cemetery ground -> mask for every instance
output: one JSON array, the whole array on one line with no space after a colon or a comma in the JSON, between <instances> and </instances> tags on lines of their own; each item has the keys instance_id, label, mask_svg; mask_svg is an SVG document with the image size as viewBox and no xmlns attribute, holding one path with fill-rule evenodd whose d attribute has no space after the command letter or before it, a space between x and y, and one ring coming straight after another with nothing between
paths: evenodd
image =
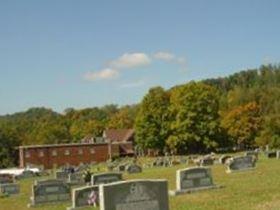
<instances>
[{"instance_id":1,"label":"cemetery ground","mask_svg":"<svg viewBox=\"0 0 280 210\"><path fill-rule=\"evenodd\" d=\"M227 174L226 169L224 165L211 165L213 178L215 184L224 186L224 188L197 192L190 194L184 194L173 197L169 197L169 202L170 210L280 210L280 160L276 159L269 159L261 155L255 170ZM20 194L6 198L0 198L0 210L64 210L72 204L69 203L45 205L29 208L26 206L30 202L31 188L34 178L19 181L21 189ZM167 168L161 167L143 169L143 173L133 174L124 174L124 180L137 179L168 179L169 190L175 189L176 170L190 167L182 164ZM88 208L81 208L86 210L95 208L90 207Z\"/></svg>"}]
</instances>

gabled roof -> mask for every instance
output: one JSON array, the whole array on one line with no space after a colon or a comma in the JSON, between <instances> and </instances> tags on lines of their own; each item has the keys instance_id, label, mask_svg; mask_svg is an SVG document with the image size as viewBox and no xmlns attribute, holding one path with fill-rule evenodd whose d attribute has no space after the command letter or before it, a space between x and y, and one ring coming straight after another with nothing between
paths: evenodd
<instances>
[{"instance_id":1,"label":"gabled roof","mask_svg":"<svg viewBox=\"0 0 280 210\"><path fill-rule=\"evenodd\" d=\"M126 142L131 141L134 136L134 129L108 129L104 131L103 136L103 137L112 142Z\"/></svg>"}]
</instances>

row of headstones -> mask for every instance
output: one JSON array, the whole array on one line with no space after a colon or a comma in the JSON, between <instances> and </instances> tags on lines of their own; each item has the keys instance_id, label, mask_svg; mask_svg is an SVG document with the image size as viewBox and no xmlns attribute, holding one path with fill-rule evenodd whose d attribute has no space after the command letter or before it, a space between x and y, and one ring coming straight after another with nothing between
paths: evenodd
<instances>
[{"instance_id":1,"label":"row of headstones","mask_svg":"<svg viewBox=\"0 0 280 210\"><path fill-rule=\"evenodd\" d=\"M124 164L120 164L115 167L114 170L120 172L126 172L130 174L135 173L141 173L142 171L142 167L140 165L133 163L122 163Z\"/></svg>"},{"instance_id":2,"label":"row of headstones","mask_svg":"<svg viewBox=\"0 0 280 210\"><path fill-rule=\"evenodd\" d=\"M198 158L197 156L191 157L189 157L196 165L201 166L210 166L215 164L216 163L227 164L227 160L228 160L233 157L228 155L222 155L218 160L213 153L209 155L206 155L202 157ZM180 158L181 159L177 160L173 157L158 157L149 165L148 166L144 165L145 168L154 167L168 167L180 164L186 164L188 163L188 159L184 157L180 157ZM115 171L123 172L126 171L129 173L134 173L141 172L140 166L135 166L135 164L124 163L116 166L114 168ZM252 156L256 158L257 161L258 157L258 152L254 151L249 151L245 153L245 156ZM267 152L267 157L276 157L276 156L280 158L280 152L276 151L278 152ZM137 168L140 170L135 170L133 169Z\"/></svg>"},{"instance_id":3,"label":"row of headstones","mask_svg":"<svg viewBox=\"0 0 280 210\"><path fill-rule=\"evenodd\" d=\"M72 194L72 206L67 209L73 209L93 205L99 205L101 210L132 210L130 209L138 210L142 209L153 210L162 210L169 209L168 203L168 189L166 180L137 180L123 181L122 174L110 172L110 173L93 174L91 178L91 185L73 189ZM200 167L194 167L176 171L176 189L169 192L170 195L176 195L204 189L212 189L220 187L214 184L210 168ZM31 205L43 204L52 202L67 201L71 200L71 189L70 185L62 180L50 180L46 181L36 181L33 187L32 192ZM231 171L250 169L254 168L254 165L252 156L244 156L233 158L229 167Z\"/></svg>"}]
</instances>

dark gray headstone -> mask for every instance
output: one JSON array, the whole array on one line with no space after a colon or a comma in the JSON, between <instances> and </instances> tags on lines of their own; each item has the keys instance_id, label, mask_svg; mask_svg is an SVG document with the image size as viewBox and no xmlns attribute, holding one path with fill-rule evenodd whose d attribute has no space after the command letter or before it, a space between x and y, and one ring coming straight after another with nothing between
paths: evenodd
<instances>
[{"instance_id":1,"label":"dark gray headstone","mask_svg":"<svg viewBox=\"0 0 280 210\"><path fill-rule=\"evenodd\" d=\"M35 177L36 175L33 171L29 170L24 170L21 174L16 177L18 179L22 179Z\"/></svg>"},{"instance_id":2,"label":"dark gray headstone","mask_svg":"<svg viewBox=\"0 0 280 210\"><path fill-rule=\"evenodd\" d=\"M20 188L19 184L15 183L7 183L5 184L0 184L0 194L3 195L8 195L19 194Z\"/></svg>"},{"instance_id":3,"label":"dark gray headstone","mask_svg":"<svg viewBox=\"0 0 280 210\"><path fill-rule=\"evenodd\" d=\"M109 173L105 173L93 174L91 177L91 185L95 185L104 184L120 181L122 180L122 175L121 173L107 172Z\"/></svg>"},{"instance_id":4,"label":"dark gray headstone","mask_svg":"<svg viewBox=\"0 0 280 210\"><path fill-rule=\"evenodd\" d=\"M170 191L170 195L175 195L197 191L207 189L211 189L219 187L215 185L214 186L213 182L211 170L210 168L200 167L195 167L193 168L189 168L178 170L176 172L176 190L174 191Z\"/></svg>"},{"instance_id":5,"label":"dark gray headstone","mask_svg":"<svg viewBox=\"0 0 280 210\"><path fill-rule=\"evenodd\" d=\"M0 174L0 184L4 184L13 183L14 181L14 176L10 174Z\"/></svg>"},{"instance_id":6,"label":"dark gray headstone","mask_svg":"<svg viewBox=\"0 0 280 210\"><path fill-rule=\"evenodd\" d=\"M276 155L276 151L269 151L265 152L266 157L269 158L276 158L277 154Z\"/></svg>"},{"instance_id":7,"label":"dark gray headstone","mask_svg":"<svg viewBox=\"0 0 280 210\"><path fill-rule=\"evenodd\" d=\"M65 171L56 171L55 175L55 179L59 180L68 181L69 177L69 173Z\"/></svg>"},{"instance_id":8,"label":"dark gray headstone","mask_svg":"<svg viewBox=\"0 0 280 210\"><path fill-rule=\"evenodd\" d=\"M126 171L131 174L132 173L141 173L142 171L142 170L141 166L134 164L130 164L132 165L128 165Z\"/></svg>"},{"instance_id":9,"label":"dark gray headstone","mask_svg":"<svg viewBox=\"0 0 280 210\"><path fill-rule=\"evenodd\" d=\"M42 181L35 181L34 185L32 187L32 194L30 207L35 205L49 203L71 201L71 189L69 185L63 181L61 180L46 180Z\"/></svg>"},{"instance_id":10,"label":"dark gray headstone","mask_svg":"<svg viewBox=\"0 0 280 210\"><path fill-rule=\"evenodd\" d=\"M68 176L68 183L72 185L80 185L85 184L85 181L82 173L70 173Z\"/></svg>"},{"instance_id":11,"label":"dark gray headstone","mask_svg":"<svg viewBox=\"0 0 280 210\"><path fill-rule=\"evenodd\" d=\"M89 206L98 206L99 204L99 187L96 185L92 186L87 186L73 189L72 194L72 206L66 209L71 210L77 208Z\"/></svg>"},{"instance_id":12,"label":"dark gray headstone","mask_svg":"<svg viewBox=\"0 0 280 210\"><path fill-rule=\"evenodd\" d=\"M238 157L234 157L229 160L228 165L227 171L228 173L232 172L237 171L249 170L255 168L255 161L256 161L254 156L240 156Z\"/></svg>"},{"instance_id":13,"label":"dark gray headstone","mask_svg":"<svg viewBox=\"0 0 280 210\"><path fill-rule=\"evenodd\" d=\"M124 172L126 168L126 164L122 164L117 166L117 171L122 172Z\"/></svg>"},{"instance_id":14,"label":"dark gray headstone","mask_svg":"<svg viewBox=\"0 0 280 210\"><path fill-rule=\"evenodd\" d=\"M210 157L205 157L201 159L200 162L200 166L209 166L214 164L214 159Z\"/></svg>"},{"instance_id":15,"label":"dark gray headstone","mask_svg":"<svg viewBox=\"0 0 280 210\"><path fill-rule=\"evenodd\" d=\"M130 181L126 181L113 183L110 184L100 185L100 210L169 210L168 193L168 185L166 180L134 180Z\"/></svg>"}]
</instances>

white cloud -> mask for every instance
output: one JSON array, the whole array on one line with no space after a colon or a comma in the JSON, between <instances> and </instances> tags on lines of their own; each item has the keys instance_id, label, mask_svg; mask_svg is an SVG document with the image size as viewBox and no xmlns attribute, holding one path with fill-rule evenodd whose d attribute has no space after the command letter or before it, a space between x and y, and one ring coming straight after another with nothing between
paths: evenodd
<instances>
[{"instance_id":1,"label":"white cloud","mask_svg":"<svg viewBox=\"0 0 280 210\"><path fill-rule=\"evenodd\" d=\"M104 69L99 71L91 72L86 72L84 75L84 79L90 81L103 80L114 79L118 77L119 76L119 72L117 70L109 68Z\"/></svg>"},{"instance_id":2,"label":"white cloud","mask_svg":"<svg viewBox=\"0 0 280 210\"><path fill-rule=\"evenodd\" d=\"M156 59L167 61L171 61L174 60L175 56L174 54L167 52L166 52L161 51L156 53L152 56Z\"/></svg>"},{"instance_id":3,"label":"white cloud","mask_svg":"<svg viewBox=\"0 0 280 210\"><path fill-rule=\"evenodd\" d=\"M119 86L122 88L130 88L139 87L145 85L145 81L143 80L139 80L134 82L128 83L126 83Z\"/></svg>"},{"instance_id":4,"label":"white cloud","mask_svg":"<svg viewBox=\"0 0 280 210\"><path fill-rule=\"evenodd\" d=\"M109 66L112 68L117 69L126 69L139 67L148 65L152 62L151 61L148 55L144 53L126 53L124 54L118 58L109 62Z\"/></svg>"},{"instance_id":5,"label":"white cloud","mask_svg":"<svg viewBox=\"0 0 280 210\"><path fill-rule=\"evenodd\" d=\"M154 53L153 56L154 59L161 60L167 62L174 63L178 65L179 65L181 70L184 71L187 69L187 65L186 58L177 56L174 54L167 52L164 51L161 51Z\"/></svg>"},{"instance_id":6,"label":"white cloud","mask_svg":"<svg viewBox=\"0 0 280 210\"><path fill-rule=\"evenodd\" d=\"M172 63L178 65L181 71L186 71L187 67L187 63L185 57L180 57L172 53L165 51L160 51L153 54L149 54L140 52L130 53L125 53L121 56L106 63L103 70L97 71L91 71L84 73L83 79L88 81L105 80L114 79L118 77L123 69L128 69L146 66L150 64L156 60L160 60L168 63ZM128 84L124 84L120 87L126 88L133 87L137 87L143 85L143 81L138 81L133 83Z\"/></svg>"}]
</instances>

